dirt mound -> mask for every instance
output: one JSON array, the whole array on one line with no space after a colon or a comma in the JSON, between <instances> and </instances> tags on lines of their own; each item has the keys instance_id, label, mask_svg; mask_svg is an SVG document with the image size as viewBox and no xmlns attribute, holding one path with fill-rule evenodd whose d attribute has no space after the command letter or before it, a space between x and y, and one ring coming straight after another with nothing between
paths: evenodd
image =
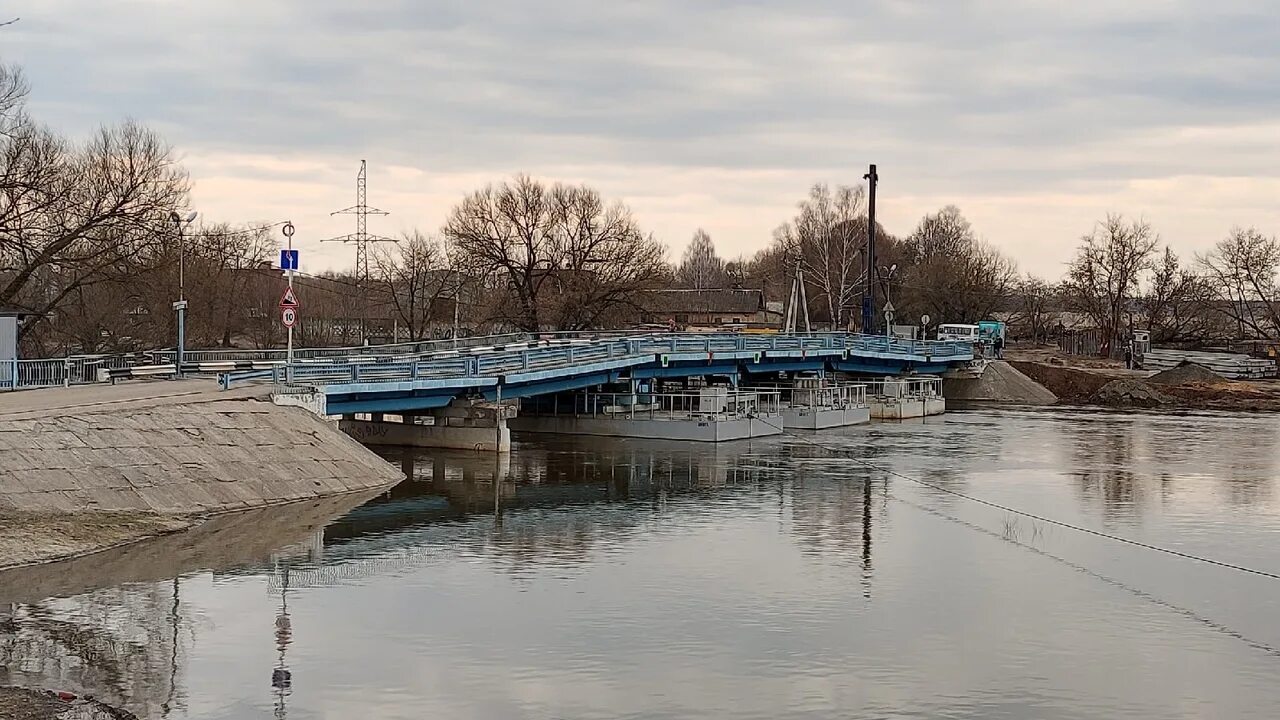
<instances>
[{"instance_id":1,"label":"dirt mound","mask_svg":"<svg viewBox=\"0 0 1280 720\"><path fill-rule=\"evenodd\" d=\"M1160 385L1179 385L1189 383L1194 383L1208 385L1222 384L1230 381L1205 367L1189 361L1185 361L1174 367L1158 373L1147 379L1149 383Z\"/></svg>"},{"instance_id":2,"label":"dirt mound","mask_svg":"<svg viewBox=\"0 0 1280 720\"><path fill-rule=\"evenodd\" d=\"M90 698L79 698L70 694L64 699L49 691L15 687L0 687L0 717L15 720L137 720L136 716L126 711L106 705Z\"/></svg>"},{"instance_id":3,"label":"dirt mound","mask_svg":"<svg viewBox=\"0 0 1280 720\"><path fill-rule=\"evenodd\" d=\"M951 380L944 381L944 396L956 400L996 402L1040 405L1053 404L1058 400L1057 396L1045 387L1013 367L1008 362L994 361L987 365L981 377Z\"/></svg>"},{"instance_id":4,"label":"dirt mound","mask_svg":"<svg viewBox=\"0 0 1280 720\"><path fill-rule=\"evenodd\" d=\"M1063 402L1075 404L1088 402L1100 388L1116 378L1094 371L1035 362L1015 361L1008 363L1015 369L1050 391Z\"/></svg>"},{"instance_id":5,"label":"dirt mound","mask_svg":"<svg viewBox=\"0 0 1280 720\"><path fill-rule=\"evenodd\" d=\"M1126 379L1117 379L1102 385L1090 400L1096 404L1115 407L1155 407L1170 402L1170 398L1148 383L1140 380Z\"/></svg>"}]
</instances>

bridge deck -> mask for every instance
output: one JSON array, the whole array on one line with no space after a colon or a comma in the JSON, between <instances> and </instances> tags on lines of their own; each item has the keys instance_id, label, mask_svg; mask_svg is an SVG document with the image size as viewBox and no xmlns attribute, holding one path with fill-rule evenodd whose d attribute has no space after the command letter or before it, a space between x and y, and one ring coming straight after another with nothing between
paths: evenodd
<instances>
[{"instance_id":1,"label":"bridge deck","mask_svg":"<svg viewBox=\"0 0 1280 720\"><path fill-rule=\"evenodd\" d=\"M369 355L338 359L313 359L270 371L280 392L324 392L332 414L424 409L443 406L459 394L512 398L546 394L610 382L629 372L632 377L671 377L765 372L834 369L868 373L896 374L905 371L936 372L973 359L972 346L966 343L903 340L878 336L834 333L803 335L676 334L533 340L455 350L437 350L413 357L381 358ZM252 375L224 375L226 385Z\"/></svg>"}]
</instances>

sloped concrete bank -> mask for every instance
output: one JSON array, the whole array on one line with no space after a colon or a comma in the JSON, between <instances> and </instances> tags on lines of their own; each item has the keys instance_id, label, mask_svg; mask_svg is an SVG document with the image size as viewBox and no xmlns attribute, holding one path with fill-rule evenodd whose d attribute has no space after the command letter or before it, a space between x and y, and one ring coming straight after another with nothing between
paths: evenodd
<instances>
[{"instance_id":1,"label":"sloped concrete bank","mask_svg":"<svg viewBox=\"0 0 1280 720\"><path fill-rule=\"evenodd\" d=\"M117 398L101 390L92 402L60 406L52 390L45 408L0 408L0 567L73 556L180 529L214 514L390 487L404 477L401 472L327 422L300 408L279 407L260 397L226 398L214 392L184 392L139 399L122 390ZM18 395L38 396L42 390Z\"/></svg>"}]
</instances>

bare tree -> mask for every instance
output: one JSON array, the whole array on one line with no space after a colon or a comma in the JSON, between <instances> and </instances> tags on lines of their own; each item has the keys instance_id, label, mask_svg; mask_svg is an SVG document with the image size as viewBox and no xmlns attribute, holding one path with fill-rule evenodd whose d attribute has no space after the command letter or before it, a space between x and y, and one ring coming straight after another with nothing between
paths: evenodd
<instances>
[{"instance_id":1,"label":"bare tree","mask_svg":"<svg viewBox=\"0 0 1280 720\"><path fill-rule=\"evenodd\" d=\"M677 273L677 280L686 287L699 290L717 288L723 285L727 277L726 264L717 254L711 236L704 230L699 227L683 254Z\"/></svg>"},{"instance_id":2,"label":"bare tree","mask_svg":"<svg viewBox=\"0 0 1280 720\"><path fill-rule=\"evenodd\" d=\"M902 244L901 255L906 267L899 270L903 277L899 294L901 309L911 316L928 312L937 322L976 322L986 318L1007 304L1018 282L1016 264L993 247L976 237L969 222L956 206L946 206L936 213L926 215Z\"/></svg>"},{"instance_id":3,"label":"bare tree","mask_svg":"<svg viewBox=\"0 0 1280 720\"><path fill-rule=\"evenodd\" d=\"M1151 333L1151 341L1158 343L1181 341L1202 341L1214 333L1209 311L1213 298L1213 291L1206 279L1181 265L1178 256L1167 246L1163 253L1152 262L1146 289L1137 300L1137 307L1144 318Z\"/></svg>"},{"instance_id":4,"label":"bare tree","mask_svg":"<svg viewBox=\"0 0 1280 720\"><path fill-rule=\"evenodd\" d=\"M372 280L378 291L388 297L397 319L397 324L407 330L411 341L431 338L431 324L443 301L452 307L455 291L454 272L448 266L440 241L415 230L402 236L401 241L388 248L378 248L373 254Z\"/></svg>"},{"instance_id":5,"label":"bare tree","mask_svg":"<svg viewBox=\"0 0 1280 720\"><path fill-rule=\"evenodd\" d=\"M793 220L777 228L774 233L775 243L781 247L792 262L799 262L804 271L806 282L815 287L814 300L824 304L828 322L833 330L844 328L846 309L853 305L865 281L862 254L866 243L865 228L866 224L865 191L863 187L838 186L834 192L824 183L818 183L811 188L808 198L798 204L799 211Z\"/></svg>"},{"instance_id":6,"label":"bare tree","mask_svg":"<svg viewBox=\"0 0 1280 720\"><path fill-rule=\"evenodd\" d=\"M1206 273L1219 301L1218 305L1228 316L1236 327L1237 337L1243 339L1250 334L1261 339L1280 339L1280 294L1277 287L1277 274L1280 270L1280 244L1275 237L1267 237L1254 228L1233 228L1228 237L1218 242L1210 252L1199 258L1199 263Z\"/></svg>"},{"instance_id":7,"label":"bare tree","mask_svg":"<svg viewBox=\"0 0 1280 720\"><path fill-rule=\"evenodd\" d=\"M1018 339L1027 338L1036 343L1048 341L1051 329L1056 325L1058 317L1056 309L1058 290L1042 279L1028 274L1024 279L1019 282L1013 292L1015 300L1014 310L1009 320L1010 335Z\"/></svg>"},{"instance_id":8,"label":"bare tree","mask_svg":"<svg viewBox=\"0 0 1280 720\"><path fill-rule=\"evenodd\" d=\"M0 134L0 305L16 305L29 311L36 322L46 318L82 288L104 282L121 281L152 265L163 255L167 239L173 236L168 213L186 204L187 176L176 164L168 147L154 133L132 122L99 130L86 144L74 145L33 122L22 108L26 86L17 70L7 69L0 76L0 118L4 132ZM29 332L35 323L28 321L22 331Z\"/></svg>"},{"instance_id":9,"label":"bare tree","mask_svg":"<svg viewBox=\"0 0 1280 720\"><path fill-rule=\"evenodd\" d=\"M588 328L623 310L641 311L637 293L654 285L666 272L665 247L639 229L627 208L619 203L606 204L597 191L587 187L555 184L548 187L522 174L513 180L472 193L453 209L443 231L458 270L473 276L493 278L505 300L499 311L503 320L523 330Z\"/></svg>"},{"instance_id":10,"label":"bare tree","mask_svg":"<svg viewBox=\"0 0 1280 720\"><path fill-rule=\"evenodd\" d=\"M193 344L206 346L217 345L230 348L235 337L246 331L249 318L245 305L245 298L258 276L250 271L270 267L271 255L276 248L275 239L267 228L261 226L245 228L223 223L200 228L186 239L187 294L190 300L188 311L188 332ZM164 266L172 277L177 258L171 258ZM284 283L275 272L268 271L267 276L273 276L275 289Z\"/></svg>"},{"instance_id":11,"label":"bare tree","mask_svg":"<svg viewBox=\"0 0 1280 720\"><path fill-rule=\"evenodd\" d=\"M1151 258L1159 243L1159 237L1147 222L1140 220L1126 222L1122 215L1111 214L1103 221L1098 223L1090 234L1085 236L1069 269L1064 288L1074 308L1092 320L1102 333L1101 355L1112 355L1117 347L1126 314L1137 290L1141 273L1151 265Z\"/></svg>"}]
</instances>

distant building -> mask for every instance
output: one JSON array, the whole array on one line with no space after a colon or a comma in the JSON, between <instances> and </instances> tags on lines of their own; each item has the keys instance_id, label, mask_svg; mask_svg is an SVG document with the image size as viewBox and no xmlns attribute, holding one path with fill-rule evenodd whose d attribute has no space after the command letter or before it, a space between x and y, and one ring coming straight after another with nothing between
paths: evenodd
<instances>
[{"instance_id":1,"label":"distant building","mask_svg":"<svg viewBox=\"0 0 1280 720\"><path fill-rule=\"evenodd\" d=\"M667 289L646 291L639 300L646 323L673 324L681 328L693 326L710 327L737 325L776 327L781 323L782 312L766 303L763 291L758 289L733 288L729 289Z\"/></svg>"}]
</instances>

